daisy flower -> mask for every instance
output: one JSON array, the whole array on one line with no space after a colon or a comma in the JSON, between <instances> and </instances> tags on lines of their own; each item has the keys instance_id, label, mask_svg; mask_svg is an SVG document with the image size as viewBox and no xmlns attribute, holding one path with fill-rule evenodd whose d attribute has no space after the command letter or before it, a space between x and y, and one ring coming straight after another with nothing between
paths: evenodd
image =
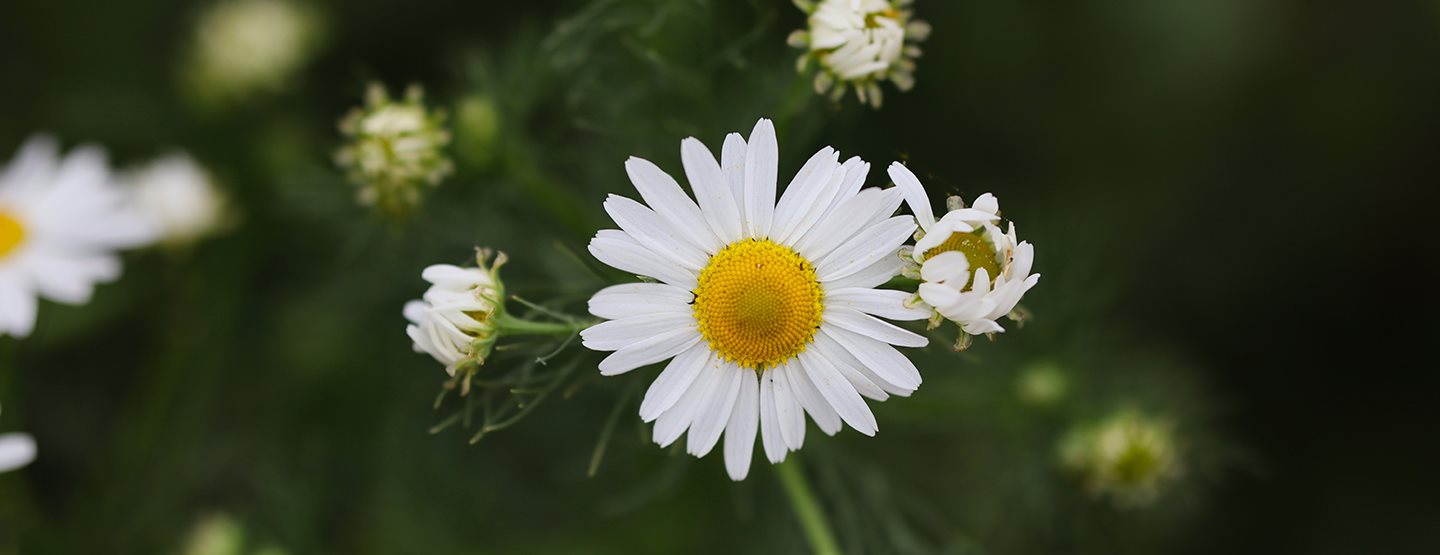
<instances>
[{"instance_id":1,"label":"daisy flower","mask_svg":"<svg viewBox=\"0 0 1440 555\"><path fill-rule=\"evenodd\" d=\"M180 151L156 160L127 176L136 208L156 227L161 243L177 246L189 245L218 230L224 223L227 202L225 196L215 185L209 174L187 154Z\"/></svg>"},{"instance_id":2,"label":"daisy flower","mask_svg":"<svg viewBox=\"0 0 1440 555\"><path fill-rule=\"evenodd\" d=\"M489 355L498 336L495 319L505 293L499 277L499 268L507 261L502 252L491 265L486 264L490 253L483 251L477 257L477 267L462 267L446 264L431 265L423 270L422 278L431 284L420 300L410 301L403 307L403 314L409 322L406 331L417 353L425 353L446 366L446 371L452 376L465 365L479 367Z\"/></svg>"},{"instance_id":3,"label":"daisy flower","mask_svg":"<svg viewBox=\"0 0 1440 555\"><path fill-rule=\"evenodd\" d=\"M6 472L24 467L34 460L36 453L36 445L32 437L27 434L17 432L0 434L0 473Z\"/></svg>"},{"instance_id":4,"label":"daisy flower","mask_svg":"<svg viewBox=\"0 0 1440 555\"><path fill-rule=\"evenodd\" d=\"M33 438L27 434L15 432L0 434L0 473L6 472L24 467L34 460L37 449Z\"/></svg>"},{"instance_id":5,"label":"daisy flower","mask_svg":"<svg viewBox=\"0 0 1440 555\"><path fill-rule=\"evenodd\" d=\"M1148 504L1158 497L1163 487L1182 473L1179 449L1171 423L1125 409L1097 423L1077 428L1066 435L1060 446L1062 463L1081 477L1088 492L1095 497L1108 496L1115 504L1123 506L1138 506Z\"/></svg>"},{"instance_id":6,"label":"daisy flower","mask_svg":"<svg viewBox=\"0 0 1440 555\"><path fill-rule=\"evenodd\" d=\"M824 433L835 434L845 423L866 436L876 433L877 422L864 400L910 395L922 382L916 367L892 346L923 347L927 339L882 320L919 320L930 312L906 306L907 293L876 288L898 274L904 264L897 251L916 228L912 216L894 216L903 196L898 189L861 188L870 166L856 157L843 162L829 146L812 155L776 202L778 148L772 122L761 118L747 140L733 133L726 137L719 161L697 138L681 142L682 161L694 200L666 173L649 161L630 157L624 167L647 205L614 194L603 205L621 229L599 231L588 248L600 262L651 280L608 287L591 297L589 312L607 320L581 332L585 346L598 351L614 351L598 365L602 375L614 375L669 360L644 397L639 411L643 421L654 422L653 441L667 447L688 431L687 451L698 457L709 453L723 434L726 469L733 480L747 476L757 432L769 461L780 462L804 444L806 413Z\"/></svg>"},{"instance_id":7,"label":"daisy flower","mask_svg":"<svg viewBox=\"0 0 1440 555\"><path fill-rule=\"evenodd\" d=\"M404 215L419 205L424 187L437 185L453 172L454 164L445 151L452 138L444 124L446 117L443 111L426 109L423 99L423 90L415 84L407 88L404 98L398 101L390 98L383 85L373 82L367 87L365 105L352 110L340 121L339 128L348 141L335 153L335 162L345 171L352 182L359 187L358 198L362 204L375 206L387 215Z\"/></svg>"},{"instance_id":8,"label":"daisy flower","mask_svg":"<svg viewBox=\"0 0 1440 555\"><path fill-rule=\"evenodd\" d=\"M805 72L813 60L820 66L813 83L818 94L830 93L832 99L838 101L849 87L853 87L861 102L879 108L883 99L879 82L889 80L902 92L913 88L915 61L921 54L919 47L914 44L924 40L930 32L929 24L912 18L908 7L912 0L823 0L817 3L810 0L797 0L795 4L808 14L808 30L796 30L789 38L790 45L807 49L797 62L797 70Z\"/></svg>"},{"instance_id":9,"label":"daisy flower","mask_svg":"<svg viewBox=\"0 0 1440 555\"><path fill-rule=\"evenodd\" d=\"M184 68L187 83L198 100L214 105L221 101L242 99L251 95L280 89L311 57L319 43L322 22L319 13L309 6L289 0L225 0L208 7L194 24L195 33Z\"/></svg>"},{"instance_id":10,"label":"daisy flower","mask_svg":"<svg viewBox=\"0 0 1440 555\"><path fill-rule=\"evenodd\" d=\"M937 221L932 212L927 195L917 177L898 161L888 168L889 175L903 193L923 232L909 256L919 267L919 298L936 312L931 324L938 324L941 317L959 325L962 332L956 348L962 350L968 346L972 336L1005 331L996 321L1004 315L1019 321L1015 310L1023 295L1038 282L1040 275L1030 273L1034 255L1032 244L1018 240L1013 222L1009 224L1008 232L1002 232L997 224L1000 220L998 200L989 193L981 195L971 207L965 207L959 197L950 197L947 202L949 211Z\"/></svg>"},{"instance_id":11,"label":"daisy flower","mask_svg":"<svg viewBox=\"0 0 1440 555\"><path fill-rule=\"evenodd\" d=\"M463 267L446 264L431 265L423 270L422 278L431 284L421 299L409 302L403 307L403 315L409 321L406 330L416 352L428 354L443 365L452 379L446 386L460 385L462 395L468 393L471 379L493 351L498 340L507 335L573 335L586 325L579 321L535 321L519 318L507 312L504 305L505 287L498 270L508 261L504 252L493 255L489 249L478 249L476 267Z\"/></svg>"},{"instance_id":12,"label":"daisy flower","mask_svg":"<svg viewBox=\"0 0 1440 555\"><path fill-rule=\"evenodd\" d=\"M74 306L89 302L95 283L115 280L121 273L121 262L113 250L144 245L153 239L154 232L143 216L134 210L122 189L113 180L103 151L95 147L79 147L61 159L56 142L43 136L27 140L11 163L0 172L0 333L24 338L32 331L37 311L37 296Z\"/></svg>"}]
</instances>

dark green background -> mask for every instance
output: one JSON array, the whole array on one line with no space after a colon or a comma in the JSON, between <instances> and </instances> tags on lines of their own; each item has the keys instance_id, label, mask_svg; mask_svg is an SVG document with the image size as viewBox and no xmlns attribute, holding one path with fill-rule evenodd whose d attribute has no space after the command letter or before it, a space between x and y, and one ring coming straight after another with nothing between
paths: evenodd
<instances>
[{"instance_id":1,"label":"dark green background","mask_svg":"<svg viewBox=\"0 0 1440 555\"><path fill-rule=\"evenodd\" d=\"M43 303L37 333L23 341L0 337L0 428L35 434L41 457L25 471L0 476L0 552L148 553L177 551L199 518L225 512L244 526L251 545L278 545L293 553L791 552L805 547L772 472L758 461L744 484L727 480L718 454L699 460L650 445L629 400L597 477L585 473L606 415L655 371L601 380L582 352L581 388L568 399L552 399L517 426L467 447L463 430L426 435L441 368L410 349L399 307L423 291L422 266L464 261L475 244L507 250L512 290L577 309L601 283L569 259L606 220L599 204L606 193L633 194L620 164L634 154L679 174L678 140L692 134L718 148L724 133L776 118L784 175L824 144L869 159L877 186L890 159L906 159L935 195L994 192L1036 250L1041 283L1025 300L1036 320L959 356L937 343L917 356L927 381L914 397L874 405L882 432L873 439L812 433L801 454L846 549L874 553L1437 552L1433 368L1435 255L1433 223L1440 118L1440 3L1253 0L1128 0L1081 3L917 0L917 14L934 26L910 94L888 87L882 111L813 96L783 41L804 19L787 1L326 2L324 46L287 88L210 114L188 108L177 75L199 6L188 3L7 0L0 4L0 152L5 159L33 131L106 146L121 167L182 147L213 169L238 201L241 227L185 253L137 252L127 256L126 275L83 309ZM497 137L457 137L458 170L410 223L383 223L352 202L353 190L329 164L338 120L370 81L425 84L430 101L444 107L471 93L493 100L501 117ZM1187 472L1150 507L1123 510L1087 496L1057 465L1054 445L1064 430L1129 405L1177 422ZM1025 366L1054 362L1072 379L1069 397L1041 410L1015 401L1012 382Z\"/></svg>"}]
</instances>

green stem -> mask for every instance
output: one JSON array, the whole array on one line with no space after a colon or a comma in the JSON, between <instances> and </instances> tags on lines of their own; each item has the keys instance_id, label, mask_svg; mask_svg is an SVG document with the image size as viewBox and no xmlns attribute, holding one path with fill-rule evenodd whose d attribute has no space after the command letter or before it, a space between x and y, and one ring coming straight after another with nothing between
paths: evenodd
<instances>
[{"instance_id":1,"label":"green stem","mask_svg":"<svg viewBox=\"0 0 1440 555\"><path fill-rule=\"evenodd\" d=\"M561 336L574 334L588 327L589 323L585 322L544 322L522 319L502 313L495 321L504 335L552 335Z\"/></svg>"},{"instance_id":2,"label":"green stem","mask_svg":"<svg viewBox=\"0 0 1440 555\"><path fill-rule=\"evenodd\" d=\"M803 528L814 553L818 555L837 555L841 552L823 512L802 472L797 454L792 453L789 460L774 467L795 513Z\"/></svg>"}]
</instances>

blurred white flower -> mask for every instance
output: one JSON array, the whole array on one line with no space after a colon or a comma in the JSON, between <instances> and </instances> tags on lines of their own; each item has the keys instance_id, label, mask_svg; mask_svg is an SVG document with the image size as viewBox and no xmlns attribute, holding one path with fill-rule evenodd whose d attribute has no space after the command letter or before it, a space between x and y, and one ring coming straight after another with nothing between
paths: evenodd
<instances>
[{"instance_id":1,"label":"blurred white flower","mask_svg":"<svg viewBox=\"0 0 1440 555\"><path fill-rule=\"evenodd\" d=\"M958 197L949 197L948 211L939 221L935 219L923 187L916 176L902 164L895 162L887 172L902 191L923 232L916 242L910 257L919 267L919 298L935 310L938 316L956 323L963 330L956 348L968 346L970 336L1004 332L997 320L1004 315L1018 321L1017 306L1024 294L1038 282L1039 274L1030 274L1034 253L1030 243L1018 241L1013 221L1006 232L1002 232L997 224L1000 220L998 200L988 192L980 196L972 207L966 208Z\"/></svg>"},{"instance_id":2,"label":"blurred white flower","mask_svg":"<svg viewBox=\"0 0 1440 555\"><path fill-rule=\"evenodd\" d=\"M906 306L907 292L879 288L902 270L899 249L916 229L913 217L894 215L902 199L899 189L861 188L870 166L856 156L844 162L830 146L815 152L776 201L779 150L772 122L761 119L746 139L736 132L726 137L719 161L697 138L681 142L681 157L694 199L670 176L649 161L631 157L625 168L646 205L614 194L603 205L620 229L599 231L589 245L590 253L606 265L658 281L611 286L595 294L588 303L592 314L608 320L581 332L586 348L613 352L598 364L602 375L618 375L651 364L669 361L646 393L639 410L643 421L654 421L653 441L666 447L688 433L687 451L696 457L709 454L724 433L724 459L732 480L747 477L758 433L767 459L776 464L804 445L806 413L824 433L834 435L846 425L870 437L879 426L864 398L883 401L893 395L908 396L921 385L921 374L896 347L925 347L927 339L885 320L923 320L930 311Z\"/></svg>"},{"instance_id":3,"label":"blurred white flower","mask_svg":"<svg viewBox=\"0 0 1440 555\"><path fill-rule=\"evenodd\" d=\"M194 92L207 102L243 98L255 93L278 89L308 60L318 42L320 20L311 7L288 0L224 0L207 8L196 24L195 39L186 68Z\"/></svg>"},{"instance_id":4,"label":"blurred white flower","mask_svg":"<svg viewBox=\"0 0 1440 555\"><path fill-rule=\"evenodd\" d=\"M0 174L0 333L24 338L32 331L37 311L37 296L66 304L79 305L90 301L95 283L115 280L121 274L121 262L114 250L145 245L156 237L152 225L133 207L123 188L116 184L103 151L93 146L78 147L61 159L56 141L39 135L27 141Z\"/></svg>"},{"instance_id":5,"label":"blurred white flower","mask_svg":"<svg viewBox=\"0 0 1440 555\"><path fill-rule=\"evenodd\" d=\"M0 473L6 472L24 467L34 460L37 450L36 445L32 437L24 433L6 433L0 435Z\"/></svg>"},{"instance_id":6,"label":"blurred white flower","mask_svg":"<svg viewBox=\"0 0 1440 555\"><path fill-rule=\"evenodd\" d=\"M1087 491L1096 496L1109 496L1117 505L1132 506L1148 504L1156 498L1165 484L1181 473L1179 450L1170 424L1126 409L1100 422L1072 430L1062 441L1060 448L1062 463L1080 476Z\"/></svg>"},{"instance_id":7,"label":"blurred white flower","mask_svg":"<svg viewBox=\"0 0 1440 555\"><path fill-rule=\"evenodd\" d=\"M446 371L452 376L466 367L473 368L483 365L499 335L496 321L504 295L504 289L498 275L499 268L505 263L504 253L498 255L491 266L487 264L488 253L483 251L477 258L478 267L460 267L442 264L429 266L422 273L422 278L432 284L420 300L411 301L404 306L403 314L410 323L406 329L416 352L426 353L446 366Z\"/></svg>"},{"instance_id":8,"label":"blurred white flower","mask_svg":"<svg viewBox=\"0 0 1440 555\"><path fill-rule=\"evenodd\" d=\"M381 84L373 83L367 88L365 106L353 110L340 121L339 128L348 141L335 153L335 161L360 188L359 199L362 204L375 206L389 216L403 215L418 206L423 187L437 185L453 171L453 163L445 152L452 136L444 126L445 114L440 111L427 111L423 101L423 91L419 86L411 85L402 100L392 101Z\"/></svg>"},{"instance_id":9,"label":"blurred white flower","mask_svg":"<svg viewBox=\"0 0 1440 555\"><path fill-rule=\"evenodd\" d=\"M790 45L808 50L798 59L797 68L805 72L813 59L820 65L813 84L820 95L829 92L833 100L840 100L848 87L854 87L860 100L876 108L881 106L882 96L879 81L890 80L900 91L908 91L914 84L915 59L922 53L916 44L928 36L930 28L925 22L913 19L909 6L912 0L822 0L818 3L810 0L796 0L796 4L808 14L808 29L795 31L789 38Z\"/></svg>"},{"instance_id":10,"label":"blurred white flower","mask_svg":"<svg viewBox=\"0 0 1440 555\"><path fill-rule=\"evenodd\" d=\"M210 175L186 153L175 153L156 160L126 176L136 206L158 231L160 242L178 246L188 245L218 230L224 222L227 203L225 196L216 186Z\"/></svg>"}]
</instances>

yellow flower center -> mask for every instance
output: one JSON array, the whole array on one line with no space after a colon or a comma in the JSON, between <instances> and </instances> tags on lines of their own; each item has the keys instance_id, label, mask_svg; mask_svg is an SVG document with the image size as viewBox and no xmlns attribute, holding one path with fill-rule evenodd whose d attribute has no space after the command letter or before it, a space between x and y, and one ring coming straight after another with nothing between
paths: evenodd
<instances>
[{"instance_id":1,"label":"yellow flower center","mask_svg":"<svg viewBox=\"0 0 1440 555\"><path fill-rule=\"evenodd\" d=\"M25 231L18 219L8 214L4 210L0 210L0 258L3 258L14 250L22 243L25 238Z\"/></svg>"},{"instance_id":2,"label":"yellow flower center","mask_svg":"<svg viewBox=\"0 0 1440 555\"><path fill-rule=\"evenodd\" d=\"M715 352L740 366L757 370L774 367L803 352L821 324L824 292L818 281L813 265L790 248L767 240L746 239L730 244L714 255L699 275L692 309L701 334Z\"/></svg>"},{"instance_id":3,"label":"yellow flower center","mask_svg":"<svg viewBox=\"0 0 1440 555\"><path fill-rule=\"evenodd\" d=\"M928 250L924 255L927 259L944 252L959 252L965 256L969 264L971 276L961 290L966 291L970 290L973 284L973 278L975 271L979 268L985 268L992 283L999 276L1001 269L996 251L992 243L985 235L984 228L973 232L965 233L956 232L939 245Z\"/></svg>"}]
</instances>

